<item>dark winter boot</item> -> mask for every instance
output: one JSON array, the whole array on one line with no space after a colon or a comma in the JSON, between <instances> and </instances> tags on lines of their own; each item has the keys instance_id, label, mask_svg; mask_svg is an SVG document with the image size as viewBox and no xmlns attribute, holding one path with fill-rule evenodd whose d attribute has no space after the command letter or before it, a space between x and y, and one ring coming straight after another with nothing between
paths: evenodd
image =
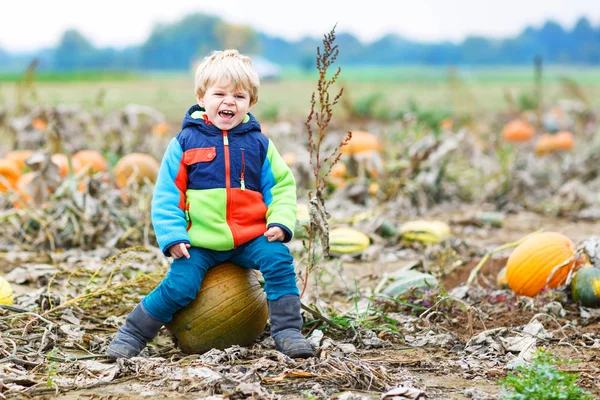
<instances>
[{"instance_id":1,"label":"dark winter boot","mask_svg":"<svg viewBox=\"0 0 600 400\"><path fill-rule=\"evenodd\" d=\"M301 314L301 305L299 296L295 295L286 295L274 301L268 300L269 317L271 324L271 335L274 339L277 350L292 358L308 358L314 356L314 352L308 340L302 335L300 331L303 322Z\"/></svg>"},{"instance_id":2,"label":"dark winter boot","mask_svg":"<svg viewBox=\"0 0 600 400\"><path fill-rule=\"evenodd\" d=\"M107 354L111 359L124 358L130 358L138 355L148 342L154 338L164 323L150 315L145 309L141 301L127 317L124 325L118 329L117 333L107 348Z\"/></svg>"}]
</instances>

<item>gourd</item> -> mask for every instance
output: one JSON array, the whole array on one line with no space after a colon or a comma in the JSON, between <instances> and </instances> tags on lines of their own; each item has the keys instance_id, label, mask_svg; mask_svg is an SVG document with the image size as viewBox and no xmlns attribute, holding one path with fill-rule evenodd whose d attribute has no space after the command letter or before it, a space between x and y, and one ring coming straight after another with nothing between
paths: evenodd
<instances>
[{"instance_id":1,"label":"gourd","mask_svg":"<svg viewBox=\"0 0 600 400\"><path fill-rule=\"evenodd\" d=\"M224 263L210 269L204 277L201 288L196 297L190 304L175 313L171 322L166 325L176 338L182 351L188 354L203 353L213 348L222 349L235 345L245 346L251 344L265 329L268 317L268 310L265 294L258 280L257 274L254 270L241 267L232 263Z\"/></svg>"},{"instance_id":2,"label":"gourd","mask_svg":"<svg viewBox=\"0 0 600 400\"><path fill-rule=\"evenodd\" d=\"M513 142L527 142L533 139L535 132L534 128L528 123L519 119L517 119L509 122L503 129L502 133L503 137L506 141Z\"/></svg>"},{"instance_id":3,"label":"gourd","mask_svg":"<svg viewBox=\"0 0 600 400\"><path fill-rule=\"evenodd\" d=\"M350 228L341 227L332 229L329 234L329 238L330 254L350 254L359 253L366 249L370 244L370 238L365 234L357 230Z\"/></svg>"},{"instance_id":4,"label":"gourd","mask_svg":"<svg viewBox=\"0 0 600 400\"><path fill-rule=\"evenodd\" d=\"M404 295L413 289L419 289L426 290L438 286L439 282L433 275L414 270L407 270L401 272L392 283L383 290L383 294L392 297L398 297Z\"/></svg>"},{"instance_id":5,"label":"gourd","mask_svg":"<svg viewBox=\"0 0 600 400\"><path fill-rule=\"evenodd\" d=\"M571 282L571 292L574 300L582 305L586 307L600 307L600 269L593 267L585 267L577 271Z\"/></svg>"},{"instance_id":6,"label":"gourd","mask_svg":"<svg viewBox=\"0 0 600 400\"><path fill-rule=\"evenodd\" d=\"M13 303L13 290L9 282L8 282L2 277L0 277L0 304L7 305L12 305Z\"/></svg>"},{"instance_id":7,"label":"gourd","mask_svg":"<svg viewBox=\"0 0 600 400\"><path fill-rule=\"evenodd\" d=\"M554 232L543 232L531 235L515 248L507 260L506 273L508 284L515 294L524 296L533 297L546 287L556 288L564 284L570 272L576 269L580 262L575 260L576 250L574 243L565 235Z\"/></svg>"},{"instance_id":8,"label":"gourd","mask_svg":"<svg viewBox=\"0 0 600 400\"><path fill-rule=\"evenodd\" d=\"M115 177L117 187L124 188L132 177L139 183L142 184L146 178L147 179L155 184L160 166L159 162L155 158L150 155L142 153L131 153L123 157L118 161L113 170Z\"/></svg>"},{"instance_id":9,"label":"gourd","mask_svg":"<svg viewBox=\"0 0 600 400\"><path fill-rule=\"evenodd\" d=\"M450 236L451 232L450 227L445 222L441 221L414 220L403 223L400 227L399 232L402 239L408 241L412 242L416 241L429 244L436 243Z\"/></svg>"}]
</instances>

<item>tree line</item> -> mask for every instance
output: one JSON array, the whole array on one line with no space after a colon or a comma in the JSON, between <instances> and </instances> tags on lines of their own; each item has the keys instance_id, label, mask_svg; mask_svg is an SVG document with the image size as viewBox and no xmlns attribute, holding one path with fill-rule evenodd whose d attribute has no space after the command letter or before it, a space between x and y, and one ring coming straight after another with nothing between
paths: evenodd
<instances>
[{"instance_id":1,"label":"tree line","mask_svg":"<svg viewBox=\"0 0 600 400\"><path fill-rule=\"evenodd\" d=\"M22 69L35 57L38 61L38 69L56 71L91 70L187 70L197 60L215 49L236 48L247 54L257 54L285 66L297 65L308 70L314 68L316 48L322 45L322 38L307 37L297 41L289 41L259 32L247 26L228 24L215 15L196 13L170 24L160 24L155 26L148 38L139 46L132 46L122 49L96 47L91 40L76 30L65 31L56 47L39 51L32 54L12 54L0 49L0 69ZM395 34L389 34L367 45L350 33L338 34L336 40L339 50L338 62L342 65L371 66L396 65L529 65L534 57L540 57L548 64L600 65L600 26L594 27L587 18L581 17L570 31L554 21L547 21L540 28L528 27L515 37L495 39L471 35L461 42L424 43L407 39Z\"/></svg>"}]
</instances>

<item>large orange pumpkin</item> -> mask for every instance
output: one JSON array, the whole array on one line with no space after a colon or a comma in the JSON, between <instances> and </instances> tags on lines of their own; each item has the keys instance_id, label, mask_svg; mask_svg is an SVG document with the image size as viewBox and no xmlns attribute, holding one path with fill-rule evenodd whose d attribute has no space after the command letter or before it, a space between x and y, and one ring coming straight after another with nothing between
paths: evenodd
<instances>
[{"instance_id":1,"label":"large orange pumpkin","mask_svg":"<svg viewBox=\"0 0 600 400\"><path fill-rule=\"evenodd\" d=\"M231 263L224 263L209 270L206 274L196 298L187 306L175 313L171 322L166 325L176 338L182 351L188 354L203 353L213 348L222 349L235 345L245 346L251 344L264 331L268 317L268 311L266 297L254 270L241 267Z\"/></svg>"},{"instance_id":2,"label":"large orange pumpkin","mask_svg":"<svg viewBox=\"0 0 600 400\"><path fill-rule=\"evenodd\" d=\"M535 132L534 128L528 123L520 119L516 119L509 122L503 129L502 133L503 137L506 141L513 142L526 142L532 140L534 136Z\"/></svg>"},{"instance_id":3,"label":"large orange pumpkin","mask_svg":"<svg viewBox=\"0 0 600 400\"><path fill-rule=\"evenodd\" d=\"M121 188L125 187L130 178L135 178L138 183L143 183L145 178L154 183L156 180L160 166L160 163L155 158L150 155L142 153L132 153L123 157L118 161L113 170L117 186Z\"/></svg>"},{"instance_id":4,"label":"large orange pumpkin","mask_svg":"<svg viewBox=\"0 0 600 400\"><path fill-rule=\"evenodd\" d=\"M31 150L13 150L4 155L4 159L9 159L15 161L19 167L20 171L24 170L26 166L26 160L33 155L34 152Z\"/></svg>"},{"instance_id":5,"label":"large orange pumpkin","mask_svg":"<svg viewBox=\"0 0 600 400\"><path fill-rule=\"evenodd\" d=\"M14 188L15 185L21 173L20 169L16 161L9 159L0 159L0 192L6 192L10 188Z\"/></svg>"},{"instance_id":6,"label":"large orange pumpkin","mask_svg":"<svg viewBox=\"0 0 600 400\"><path fill-rule=\"evenodd\" d=\"M72 156L73 167L76 173L82 169L88 166L88 173L92 174L96 172L103 172L107 170L107 163L105 159L102 154L95 150L81 150L77 152Z\"/></svg>"},{"instance_id":7,"label":"large orange pumpkin","mask_svg":"<svg viewBox=\"0 0 600 400\"><path fill-rule=\"evenodd\" d=\"M555 288L566 283L566 279L569 273L579 266L579 262L575 260L576 248L574 244L569 238L562 234L554 232L544 232L537 234L533 234L516 247L508 258L506 268L506 277L510 288L518 295L533 297L539 293L544 287ZM562 267L556 268L565 263Z\"/></svg>"}]
</instances>

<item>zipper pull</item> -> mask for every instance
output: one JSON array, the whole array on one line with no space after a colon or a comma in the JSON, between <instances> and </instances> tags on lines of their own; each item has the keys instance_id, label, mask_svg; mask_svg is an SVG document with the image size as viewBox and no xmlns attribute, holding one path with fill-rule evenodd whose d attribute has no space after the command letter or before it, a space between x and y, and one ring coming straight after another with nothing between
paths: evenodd
<instances>
[{"instance_id":1,"label":"zipper pull","mask_svg":"<svg viewBox=\"0 0 600 400\"><path fill-rule=\"evenodd\" d=\"M244 191L245 189L245 183L244 179L241 179L240 183L241 185L241 190Z\"/></svg>"},{"instance_id":2,"label":"zipper pull","mask_svg":"<svg viewBox=\"0 0 600 400\"><path fill-rule=\"evenodd\" d=\"M226 131L223 131L223 141L225 146L228 146L229 144L227 133Z\"/></svg>"}]
</instances>

